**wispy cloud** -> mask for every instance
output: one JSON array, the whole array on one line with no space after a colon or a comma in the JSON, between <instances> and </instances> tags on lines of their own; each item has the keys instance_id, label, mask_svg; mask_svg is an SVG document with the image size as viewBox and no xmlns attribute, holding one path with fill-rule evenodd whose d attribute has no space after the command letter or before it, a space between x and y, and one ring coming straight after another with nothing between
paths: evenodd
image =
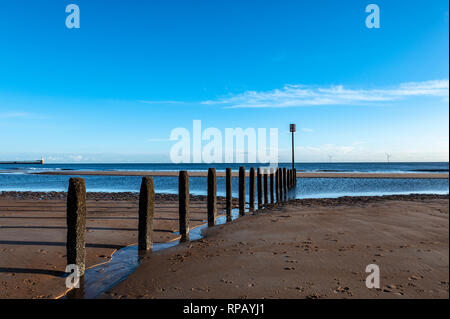
<instances>
[{"instance_id":1,"label":"wispy cloud","mask_svg":"<svg viewBox=\"0 0 450 319\"><path fill-rule=\"evenodd\" d=\"M304 132L310 133L314 132L314 130L310 128L302 128L300 129Z\"/></svg>"},{"instance_id":2,"label":"wispy cloud","mask_svg":"<svg viewBox=\"0 0 450 319\"><path fill-rule=\"evenodd\" d=\"M220 105L230 108L278 108L329 105L339 105L368 104L399 100L409 97L426 96L438 97L444 100L448 100L449 92L449 79L444 80L439 80L403 83L394 87L382 89L347 89L342 85L326 87L320 87L300 85L286 85L281 89L277 89L269 91L247 91L241 94L229 96L224 98L213 100L203 101L202 104L209 105Z\"/></svg>"}]
</instances>

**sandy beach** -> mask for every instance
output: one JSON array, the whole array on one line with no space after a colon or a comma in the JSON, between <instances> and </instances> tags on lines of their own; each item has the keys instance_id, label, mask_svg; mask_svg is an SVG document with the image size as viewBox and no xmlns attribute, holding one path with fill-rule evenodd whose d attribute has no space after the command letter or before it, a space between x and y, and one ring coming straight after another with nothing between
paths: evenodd
<instances>
[{"instance_id":1,"label":"sandy beach","mask_svg":"<svg viewBox=\"0 0 450 319\"><path fill-rule=\"evenodd\" d=\"M370 178L411 179L449 179L449 173L343 173L329 172L315 173L297 172L297 178ZM171 177L178 176L179 173L175 171L48 171L46 172L37 172L31 174L42 175L53 175L76 176L162 176ZM208 173L205 171L189 171L189 175L192 177L206 177ZM225 177L225 171L217 171L217 177ZM238 177L239 173L235 170L232 174L233 177ZM250 175L247 169L246 176Z\"/></svg>"},{"instance_id":2,"label":"sandy beach","mask_svg":"<svg viewBox=\"0 0 450 319\"><path fill-rule=\"evenodd\" d=\"M103 295L104 298L221 298L229 299L244 298L449 298L449 236L448 195L410 195L412 196L352 197L329 199L301 200L253 215L248 215L229 224L209 229L202 240L155 253L124 281ZM381 289L368 289L365 285L366 274L365 269L368 264L376 264L380 267Z\"/></svg>"},{"instance_id":3,"label":"sandy beach","mask_svg":"<svg viewBox=\"0 0 450 319\"><path fill-rule=\"evenodd\" d=\"M66 262L66 193L4 192L0 197L0 298L56 298L66 292L64 275ZM130 193L88 193L87 208L88 212L86 238L87 256L86 264L87 268L110 261L113 253L123 247L137 243L138 203L138 194ZM176 195L166 195L156 194L153 241L157 244L172 241L178 238L178 204ZM203 224L206 218L206 203L203 196L191 196L191 228ZM219 208L224 209L223 198L218 198Z\"/></svg>"},{"instance_id":4,"label":"sandy beach","mask_svg":"<svg viewBox=\"0 0 450 319\"><path fill-rule=\"evenodd\" d=\"M102 298L389 298L448 298L448 239L449 234L448 195L408 195L377 197L346 197L334 199L314 199L296 200L282 206L277 206L207 230L203 239L153 253L123 282L103 294ZM66 292L63 276L66 264L65 251L65 193L5 192L0 196L0 298L57 298ZM87 248L87 268L110 261L113 253L119 249L137 242L137 193L88 193ZM177 195L156 195L154 242L168 242L177 238L178 222ZM191 196L191 226L203 224L206 218L206 204L203 196ZM365 287L365 266L372 263L379 264L381 273L381 290L370 290ZM219 198L219 207L223 209L223 198Z\"/></svg>"},{"instance_id":5,"label":"sandy beach","mask_svg":"<svg viewBox=\"0 0 450 319\"><path fill-rule=\"evenodd\" d=\"M449 298L449 177L449 101L450 97L449 50L449 0L378 1L194 1L8 1L1 1L0 18L4 41L0 54L0 300L8 305L52 302L52 312L65 313L73 302L114 303L109 309L117 313L118 303L141 304L152 312L175 318L287 317L304 315L303 304L330 311L333 317L357 312L341 299L370 299L382 314L381 299L394 299L402 312L421 299L442 303ZM320 307L321 299L334 306ZM105 316L107 307L98 307Z\"/></svg>"}]
</instances>

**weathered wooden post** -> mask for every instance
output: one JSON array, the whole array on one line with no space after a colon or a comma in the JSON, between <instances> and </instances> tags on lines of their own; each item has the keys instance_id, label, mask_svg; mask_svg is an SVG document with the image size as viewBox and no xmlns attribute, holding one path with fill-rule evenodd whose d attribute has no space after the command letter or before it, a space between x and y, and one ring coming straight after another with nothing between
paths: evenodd
<instances>
[{"instance_id":1,"label":"weathered wooden post","mask_svg":"<svg viewBox=\"0 0 450 319\"><path fill-rule=\"evenodd\" d=\"M276 203L279 203L279 170L278 167L275 171L275 187L276 199Z\"/></svg>"},{"instance_id":2,"label":"weathered wooden post","mask_svg":"<svg viewBox=\"0 0 450 319\"><path fill-rule=\"evenodd\" d=\"M290 189L290 169L287 169L287 183L288 193Z\"/></svg>"},{"instance_id":3,"label":"weathered wooden post","mask_svg":"<svg viewBox=\"0 0 450 319\"><path fill-rule=\"evenodd\" d=\"M250 168L249 179L249 210L253 212L255 209L255 168L253 167Z\"/></svg>"},{"instance_id":4,"label":"weathered wooden post","mask_svg":"<svg viewBox=\"0 0 450 319\"><path fill-rule=\"evenodd\" d=\"M270 203L273 205L275 202L274 185L274 175L273 168L270 168Z\"/></svg>"},{"instance_id":5,"label":"weathered wooden post","mask_svg":"<svg viewBox=\"0 0 450 319\"><path fill-rule=\"evenodd\" d=\"M293 188L294 182L293 169L291 169L290 172L290 182L291 188Z\"/></svg>"},{"instance_id":6,"label":"weathered wooden post","mask_svg":"<svg viewBox=\"0 0 450 319\"><path fill-rule=\"evenodd\" d=\"M232 169L230 168L226 168L226 215L227 221L231 221L232 213Z\"/></svg>"},{"instance_id":7,"label":"weathered wooden post","mask_svg":"<svg viewBox=\"0 0 450 319\"><path fill-rule=\"evenodd\" d=\"M245 173L246 175L245 167L240 167L239 170L239 214L242 215L240 216L245 215L245 181L246 178Z\"/></svg>"},{"instance_id":8,"label":"weathered wooden post","mask_svg":"<svg viewBox=\"0 0 450 319\"><path fill-rule=\"evenodd\" d=\"M262 191L262 181L261 168L258 168L257 171L257 183L258 201L258 209L261 209L263 205L262 204L262 200L263 196Z\"/></svg>"},{"instance_id":9,"label":"weathered wooden post","mask_svg":"<svg viewBox=\"0 0 450 319\"><path fill-rule=\"evenodd\" d=\"M295 185L295 170L293 169L291 173L292 175L292 187L296 186Z\"/></svg>"},{"instance_id":10,"label":"weathered wooden post","mask_svg":"<svg viewBox=\"0 0 450 319\"><path fill-rule=\"evenodd\" d=\"M187 171L180 171L179 174L179 229L181 237L180 241L185 242L189 240L189 176Z\"/></svg>"},{"instance_id":11,"label":"weathered wooden post","mask_svg":"<svg viewBox=\"0 0 450 319\"><path fill-rule=\"evenodd\" d=\"M267 169L264 169L264 176L263 174L264 180L264 206L267 207L268 205L268 176Z\"/></svg>"},{"instance_id":12,"label":"weathered wooden post","mask_svg":"<svg viewBox=\"0 0 450 319\"><path fill-rule=\"evenodd\" d=\"M216 221L217 207L217 200L216 193L217 195L216 173L216 169L214 168L209 168L208 173L208 187L207 204L208 222L208 226L210 227L215 226Z\"/></svg>"},{"instance_id":13,"label":"weathered wooden post","mask_svg":"<svg viewBox=\"0 0 450 319\"><path fill-rule=\"evenodd\" d=\"M294 173L293 175L294 171L295 170L291 169L291 175L290 173L291 177L290 179L291 187L292 189L294 186Z\"/></svg>"},{"instance_id":14,"label":"weathered wooden post","mask_svg":"<svg viewBox=\"0 0 450 319\"><path fill-rule=\"evenodd\" d=\"M85 180L82 178L71 178L69 181L67 200L67 213L66 217L67 225L67 239L66 243L67 257L67 265L74 265L72 264L78 265L79 275L83 277L85 270L85 257L86 259L85 244L86 218L87 209L86 208L86 195Z\"/></svg>"},{"instance_id":15,"label":"weathered wooden post","mask_svg":"<svg viewBox=\"0 0 450 319\"><path fill-rule=\"evenodd\" d=\"M282 175L282 168L279 168L278 171L278 182L279 198L279 202L283 202L283 197L284 195L283 190Z\"/></svg>"},{"instance_id":16,"label":"weathered wooden post","mask_svg":"<svg viewBox=\"0 0 450 319\"><path fill-rule=\"evenodd\" d=\"M292 173L292 187L296 186L295 185L295 171L293 168L291 175Z\"/></svg>"},{"instance_id":17,"label":"weathered wooden post","mask_svg":"<svg viewBox=\"0 0 450 319\"><path fill-rule=\"evenodd\" d=\"M295 182L294 170L292 168L291 171L291 182L292 188L294 188Z\"/></svg>"},{"instance_id":18,"label":"weathered wooden post","mask_svg":"<svg viewBox=\"0 0 450 319\"><path fill-rule=\"evenodd\" d=\"M290 169L287 169L287 185L288 191L291 187L290 182L290 174L291 176L290 171Z\"/></svg>"},{"instance_id":19,"label":"weathered wooden post","mask_svg":"<svg viewBox=\"0 0 450 319\"><path fill-rule=\"evenodd\" d=\"M286 186L287 192L286 190L286 194L287 196L289 191L288 180L288 170L286 167Z\"/></svg>"},{"instance_id":20,"label":"weathered wooden post","mask_svg":"<svg viewBox=\"0 0 450 319\"><path fill-rule=\"evenodd\" d=\"M287 198L287 169L285 168L283 168L283 185L284 199L286 202Z\"/></svg>"},{"instance_id":21,"label":"weathered wooden post","mask_svg":"<svg viewBox=\"0 0 450 319\"><path fill-rule=\"evenodd\" d=\"M139 211L138 234L138 246L139 250L144 251L151 250L153 242L152 241L153 224L154 210L154 201L155 197L154 186L152 177L143 177L140 190L139 201Z\"/></svg>"},{"instance_id":22,"label":"weathered wooden post","mask_svg":"<svg viewBox=\"0 0 450 319\"><path fill-rule=\"evenodd\" d=\"M297 172L295 167L294 170L294 185L297 185Z\"/></svg>"},{"instance_id":23,"label":"weathered wooden post","mask_svg":"<svg viewBox=\"0 0 450 319\"><path fill-rule=\"evenodd\" d=\"M295 182L294 170L291 170L291 182L292 188L294 188Z\"/></svg>"}]
</instances>

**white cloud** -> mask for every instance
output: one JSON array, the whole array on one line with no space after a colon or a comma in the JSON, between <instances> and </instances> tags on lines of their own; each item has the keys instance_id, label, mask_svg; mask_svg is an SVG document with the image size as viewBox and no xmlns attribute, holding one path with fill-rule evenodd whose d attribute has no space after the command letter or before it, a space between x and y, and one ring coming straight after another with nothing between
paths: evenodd
<instances>
[{"instance_id":1,"label":"white cloud","mask_svg":"<svg viewBox=\"0 0 450 319\"><path fill-rule=\"evenodd\" d=\"M83 155L70 155L68 156L70 160L76 162L80 162L84 160L84 159Z\"/></svg>"},{"instance_id":2,"label":"white cloud","mask_svg":"<svg viewBox=\"0 0 450 319\"><path fill-rule=\"evenodd\" d=\"M310 133L314 132L314 130L309 128L302 128L300 129L304 132Z\"/></svg>"},{"instance_id":3,"label":"white cloud","mask_svg":"<svg viewBox=\"0 0 450 319\"><path fill-rule=\"evenodd\" d=\"M445 80L435 80L431 81L403 83L395 87L386 89L346 89L342 85L326 87L319 87L300 85L286 85L282 88L264 92L251 91L247 91L241 94L229 96L221 99L204 101L202 104L209 105L222 105L228 108L279 108L308 106L331 105L337 105L368 104L399 100L409 97L420 96L429 96L438 97L444 100L448 100L449 92L449 79Z\"/></svg>"}]
</instances>

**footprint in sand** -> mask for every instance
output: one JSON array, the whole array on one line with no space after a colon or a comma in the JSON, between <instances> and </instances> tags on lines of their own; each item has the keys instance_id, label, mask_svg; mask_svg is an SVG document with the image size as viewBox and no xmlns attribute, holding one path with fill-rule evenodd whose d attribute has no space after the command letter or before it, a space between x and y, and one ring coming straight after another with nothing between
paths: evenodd
<instances>
[{"instance_id":1,"label":"footprint in sand","mask_svg":"<svg viewBox=\"0 0 450 319\"><path fill-rule=\"evenodd\" d=\"M285 267L284 270L295 270L295 268L293 267Z\"/></svg>"},{"instance_id":2,"label":"footprint in sand","mask_svg":"<svg viewBox=\"0 0 450 319\"><path fill-rule=\"evenodd\" d=\"M342 287L340 286L338 287L334 290L332 291L336 294L339 293L346 294L350 296L352 295L352 293L349 287Z\"/></svg>"}]
</instances>

